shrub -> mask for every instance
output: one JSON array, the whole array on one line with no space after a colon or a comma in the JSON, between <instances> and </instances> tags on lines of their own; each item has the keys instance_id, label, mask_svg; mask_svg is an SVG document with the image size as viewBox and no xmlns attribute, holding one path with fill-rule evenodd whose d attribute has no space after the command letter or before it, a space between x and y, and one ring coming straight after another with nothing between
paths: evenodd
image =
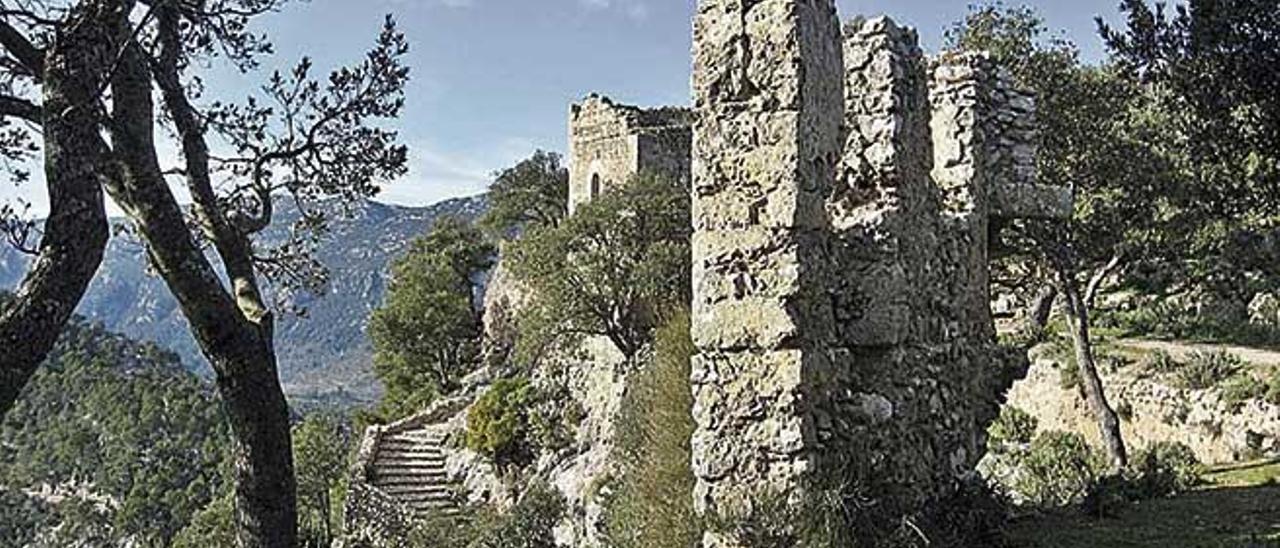
<instances>
[{"instance_id":1,"label":"shrub","mask_svg":"<svg viewBox=\"0 0 1280 548\"><path fill-rule=\"evenodd\" d=\"M191 522L175 536L172 544L173 548L195 548L207 546L236 546L234 500L232 493L228 491L210 502L206 507L193 515Z\"/></svg>"},{"instance_id":2,"label":"shrub","mask_svg":"<svg viewBox=\"0 0 1280 548\"><path fill-rule=\"evenodd\" d=\"M1177 370L1177 380L1182 386L1192 389L1201 390L1216 386L1230 378L1243 368L1243 362L1236 356L1228 352L1219 350L1204 352L1198 351L1191 354L1186 364Z\"/></svg>"},{"instance_id":3,"label":"shrub","mask_svg":"<svg viewBox=\"0 0 1280 548\"><path fill-rule=\"evenodd\" d=\"M563 497L558 491L542 482L536 482L528 487L515 506L508 511L493 518L491 522L478 524L479 534L477 539L470 544L470 548L553 548L555 544L553 531L563 518L566 508L566 503Z\"/></svg>"},{"instance_id":4,"label":"shrub","mask_svg":"<svg viewBox=\"0 0 1280 548\"><path fill-rule=\"evenodd\" d=\"M1190 448L1183 444L1174 442L1158 442L1134 454L1124 474L1101 477L1090 487L1080 506L1087 515L1098 518L1114 516L1119 510L1133 502L1171 496L1191 489L1200 482L1205 469L1199 462Z\"/></svg>"},{"instance_id":5,"label":"shrub","mask_svg":"<svg viewBox=\"0 0 1280 548\"><path fill-rule=\"evenodd\" d=\"M1115 412L1120 419L1127 422L1131 422L1134 415L1134 410L1132 404L1127 400L1119 400L1115 407Z\"/></svg>"},{"instance_id":6,"label":"shrub","mask_svg":"<svg viewBox=\"0 0 1280 548\"><path fill-rule=\"evenodd\" d=\"M1168 299L1146 303L1132 310L1106 312L1095 317L1098 326L1118 328L1129 334L1167 339L1211 341L1252 346L1274 346L1280 343L1280 330L1277 326L1251 322L1246 306L1239 303L1213 302L1196 310L1184 304L1180 304Z\"/></svg>"},{"instance_id":7,"label":"shrub","mask_svg":"<svg viewBox=\"0 0 1280 548\"><path fill-rule=\"evenodd\" d=\"M690 440L694 429L690 378L690 360L695 351L689 332L689 316L685 311L657 332L652 361L636 373L630 381L618 427L617 451L622 471L616 490L606 496L605 533L611 547L685 548L697 544L702 534L701 524L692 507L694 479L689 464L691 460Z\"/></svg>"},{"instance_id":8,"label":"shrub","mask_svg":"<svg viewBox=\"0 0 1280 548\"><path fill-rule=\"evenodd\" d=\"M1272 388L1249 372L1245 371L1237 374L1227 381L1223 387L1223 399L1232 410L1237 409L1246 401L1254 399L1267 398Z\"/></svg>"},{"instance_id":9,"label":"shrub","mask_svg":"<svg viewBox=\"0 0 1280 548\"><path fill-rule=\"evenodd\" d=\"M1163 374L1172 374L1182 368L1182 364L1175 359L1168 353L1162 350L1156 350L1144 358L1143 365L1146 370Z\"/></svg>"},{"instance_id":10,"label":"shrub","mask_svg":"<svg viewBox=\"0 0 1280 548\"><path fill-rule=\"evenodd\" d=\"M1187 491L1199 483L1204 473L1204 468L1190 448L1184 444L1175 442L1158 442L1135 454L1130 463L1130 472L1135 488L1135 496L1144 499L1164 497Z\"/></svg>"},{"instance_id":11,"label":"shrub","mask_svg":"<svg viewBox=\"0 0 1280 548\"><path fill-rule=\"evenodd\" d=\"M435 517L419 522L410 535L410 545L417 548L550 548L555 547L553 529L563 518L566 506L563 496L559 492L543 483L534 481L526 490L515 505L506 512L496 512L486 507L470 509L466 515L454 517Z\"/></svg>"},{"instance_id":12,"label":"shrub","mask_svg":"<svg viewBox=\"0 0 1280 548\"><path fill-rule=\"evenodd\" d=\"M1105 475L1100 477L1088 487L1087 491L1080 504L1080 508L1086 515L1096 518L1114 517L1121 510L1129 505L1134 499L1133 493L1134 487L1129 477L1122 475Z\"/></svg>"},{"instance_id":13,"label":"shrub","mask_svg":"<svg viewBox=\"0 0 1280 548\"><path fill-rule=\"evenodd\" d=\"M529 424L527 410L533 398L533 389L527 378L498 379L476 402L467 413L467 447L492 459L500 466L526 464L533 454L528 438Z\"/></svg>"},{"instance_id":14,"label":"shrub","mask_svg":"<svg viewBox=\"0 0 1280 548\"><path fill-rule=\"evenodd\" d=\"M1033 416L1019 408L1007 405L1002 409L998 418L988 429L989 440L988 445L994 452L1001 452L1008 448L1028 445L1033 441L1038 425L1037 419Z\"/></svg>"},{"instance_id":15,"label":"shrub","mask_svg":"<svg viewBox=\"0 0 1280 548\"><path fill-rule=\"evenodd\" d=\"M1020 471L1013 480L1013 489L1030 504L1043 507L1060 507L1080 502L1097 479L1105 464L1105 459L1088 445L1081 435L1074 433L1050 431L1041 434L1033 441L1030 447L1018 462Z\"/></svg>"},{"instance_id":16,"label":"shrub","mask_svg":"<svg viewBox=\"0 0 1280 548\"><path fill-rule=\"evenodd\" d=\"M779 494L756 498L748 515L716 516L710 524L712 530L729 532L748 548L772 548L786 546L809 548L922 548L937 546L1001 548L1008 545L1003 540L1004 527L1008 520L1008 503L982 482L965 482L949 496L930 504L922 511L905 512L870 479L844 467L822 478L812 478L801 492L803 496L798 500Z\"/></svg>"},{"instance_id":17,"label":"shrub","mask_svg":"<svg viewBox=\"0 0 1280 548\"><path fill-rule=\"evenodd\" d=\"M1060 374L1060 385L1063 390L1079 390L1082 388L1079 368L1076 360L1072 357L1062 363Z\"/></svg>"}]
</instances>

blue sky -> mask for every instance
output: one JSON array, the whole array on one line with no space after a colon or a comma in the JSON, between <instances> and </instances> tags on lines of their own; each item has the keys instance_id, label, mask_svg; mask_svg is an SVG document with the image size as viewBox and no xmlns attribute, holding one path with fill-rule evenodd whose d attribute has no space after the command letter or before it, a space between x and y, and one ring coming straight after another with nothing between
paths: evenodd
<instances>
[{"instance_id":1,"label":"blue sky","mask_svg":"<svg viewBox=\"0 0 1280 548\"><path fill-rule=\"evenodd\" d=\"M644 105L688 104L693 0L316 0L292 4L260 21L260 29L270 33L278 53L264 63L268 68L286 67L303 54L311 55L320 69L357 59L373 40L385 14L393 13L410 40L412 76L405 115L397 124L412 155L410 175L386 188L380 200L417 206L482 191L492 172L525 157L537 148L564 151L568 104L594 90L626 102ZM926 50L937 51L943 30L966 12L970 0L838 0L841 16L886 14L919 30ZM1116 21L1118 0L1038 0L1030 2L1046 19L1050 28L1059 29L1081 46L1087 60L1103 57L1093 21L1095 14ZM255 89L257 79L217 70L207 80L210 98L238 99ZM17 189L0 182L0 201L17 195L34 203L37 213L45 208L41 180ZM162 154L175 154L170 146Z\"/></svg>"}]
</instances>

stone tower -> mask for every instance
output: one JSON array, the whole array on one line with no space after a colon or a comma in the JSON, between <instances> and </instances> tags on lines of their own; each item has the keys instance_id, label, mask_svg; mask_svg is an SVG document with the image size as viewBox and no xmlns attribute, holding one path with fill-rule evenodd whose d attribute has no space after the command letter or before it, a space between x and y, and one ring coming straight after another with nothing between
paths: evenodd
<instances>
[{"instance_id":1,"label":"stone tower","mask_svg":"<svg viewBox=\"0 0 1280 548\"><path fill-rule=\"evenodd\" d=\"M593 94L571 108L569 122L569 212L614 185L623 183L630 177L641 172L650 172L674 178L678 181L688 181L690 172L691 112L687 109L669 107L646 109L615 103L606 97Z\"/></svg>"},{"instance_id":2,"label":"stone tower","mask_svg":"<svg viewBox=\"0 0 1280 548\"><path fill-rule=\"evenodd\" d=\"M801 490L822 481L859 481L887 507L916 510L951 493L960 478L971 473L984 445L983 435L1019 357L997 346L989 307L988 234L993 217L1058 217L1071 214L1070 193L1033 184L1035 140L1032 99L1011 88L982 55L951 55L929 62L921 53L915 33L884 18L852 21L841 31L833 0L700 0L695 23L693 185L693 339L699 350L693 364L695 434L692 441L696 505L701 513L722 517L749 515L761 500L780 495L795 503ZM731 532L711 532L704 542L709 546L740 546Z\"/></svg>"}]
</instances>

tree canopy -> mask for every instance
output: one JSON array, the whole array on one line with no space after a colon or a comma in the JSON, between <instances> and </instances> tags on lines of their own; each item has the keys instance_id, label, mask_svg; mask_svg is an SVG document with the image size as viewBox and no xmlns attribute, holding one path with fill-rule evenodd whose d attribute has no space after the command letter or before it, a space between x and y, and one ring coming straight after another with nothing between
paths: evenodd
<instances>
[{"instance_id":1,"label":"tree canopy","mask_svg":"<svg viewBox=\"0 0 1280 548\"><path fill-rule=\"evenodd\" d=\"M678 182L652 174L641 174L585 204L558 225L534 228L509 247L506 259L513 275L528 287L531 300L516 319L520 330L516 351L517 359L529 364L540 358L549 348L588 336L606 336L626 358L634 356L652 337L653 330L675 311L687 305L690 299L690 198L687 189Z\"/></svg>"},{"instance_id":2,"label":"tree canopy","mask_svg":"<svg viewBox=\"0 0 1280 548\"><path fill-rule=\"evenodd\" d=\"M1280 221L1280 81L1274 74L1280 63L1280 4L1275 0L1196 0L1173 7L1134 0L1123 0L1120 10L1127 15L1125 26L1116 29L1099 21L1101 33L1123 79L1146 90L1153 100L1152 112L1164 129L1156 143L1185 183L1173 197L1178 208L1171 213L1186 230L1163 233L1167 245L1186 259L1145 277L1157 289L1180 291L1190 286L1204 288L1224 298L1247 301L1256 291L1274 290L1280 278Z\"/></svg>"},{"instance_id":3,"label":"tree canopy","mask_svg":"<svg viewBox=\"0 0 1280 548\"><path fill-rule=\"evenodd\" d=\"M368 330L375 349L374 370L386 389L381 405L384 419L398 418L419 410L438 396L457 388L460 378L478 364L482 325L477 293L478 278L492 265L496 251L476 227L455 218L443 218L436 221L429 233L413 241L408 252L393 264L391 282L383 305L372 313Z\"/></svg>"},{"instance_id":4,"label":"tree canopy","mask_svg":"<svg viewBox=\"0 0 1280 548\"><path fill-rule=\"evenodd\" d=\"M557 226L567 213L569 172L561 164L561 158L558 154L538 150L531 157L497 173L494 181L489 188L489 210L480 223L490 233L499 237L509 236L524 228Z\"/></svg>"}]
</instances>

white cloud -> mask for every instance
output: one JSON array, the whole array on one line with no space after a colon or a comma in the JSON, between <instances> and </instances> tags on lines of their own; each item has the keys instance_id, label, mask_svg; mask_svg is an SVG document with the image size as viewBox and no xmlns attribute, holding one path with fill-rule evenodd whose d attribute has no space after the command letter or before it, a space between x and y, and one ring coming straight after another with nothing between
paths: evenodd
<instances>
[{"instance_id":1,"label":"white cloud","mask_svg":"<svg viewBox=\"0 0 1280 548\"><path fill-rule=\"evenodd\" d=\"M398 4L414 4L437 5L452 8L465 8L475 6L476 0L384 0L391 3Z\"/></svg>"},{"instance_id":2,"label":"white cloud","mask_svg":"<svg viewBox=\"0 0 1280 548\"><path fill-rule=\"evenodd\" d=\"M426 205L450 198L474 195L485 191L492 180L494 172L512 165L531 154L536 147L530 140L518 138L508 138L487 149L462 153L446 151L432 143L423 141L410 143L410 158L409 175L386 186L377 199L384 202L406 205Z\"/></svg>"},{"instance_id":3,"label":"white cloud","mask_svg":"<svg viewBox=\"0 0 1280 548\"><path fill-rule=\"evenodd\" d=\"M594 10L610 10L618 12L635 21L642 21L648 18L649 14L649 8L646 0L577 0L584 8Z\"/></svg>"}]
</instances>

